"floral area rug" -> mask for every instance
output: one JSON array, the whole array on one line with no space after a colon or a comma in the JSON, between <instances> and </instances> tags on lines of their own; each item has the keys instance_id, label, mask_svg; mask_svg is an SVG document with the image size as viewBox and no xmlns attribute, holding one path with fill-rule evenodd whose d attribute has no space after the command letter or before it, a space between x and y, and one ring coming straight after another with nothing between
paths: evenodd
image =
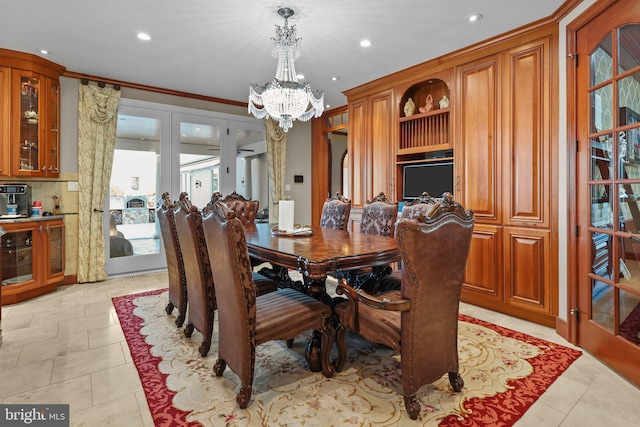
<instances>
[{"instance_id":1,"label":"floral area rug","mask_svg":"<svg viewBox=\"0 0 640 427\"><path fill-rule=\"evenodd\" d=\"M555 380L581 353L575 350L463 315L459 316L459 357L461 372L465 385L461 394L452 391L446 375L431 385L423 386L418 393L422 408L418 420L411 421L405 411L401 391L400 355L383 346L370 343L353 333L347 333L348 355L343 371L329 379L308 370L304 357L305 348L310 335L296 337L293 348L289 349L284 342L276 341L260 345L256 351L256 365L252 397L247 409L237 409L235 397L240 385L238 377L228 368L222 377L216 377L211 368L217 359L217 341L215 332L209 356L203 358L198 353L201 337L196 330L190 339L184 337L182 329L175 326L175 316L166 314L164 310L169 298L165 290L118 297L113 301L136 367L156 426L402 426L512 426Z\"/></svg>"}]
</instances>

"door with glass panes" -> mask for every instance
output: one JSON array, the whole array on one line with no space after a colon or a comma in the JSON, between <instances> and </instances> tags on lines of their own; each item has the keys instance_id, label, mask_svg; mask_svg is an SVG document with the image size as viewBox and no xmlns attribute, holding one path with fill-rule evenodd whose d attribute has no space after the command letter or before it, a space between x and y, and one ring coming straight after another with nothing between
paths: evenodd
<instances>
[{"instance_id":1,"label":"door with glass panes","mask_svg":"<svg viewBox=\"0 0 640 427\"><path fill-rule=\"evenodd\" d=\"M640 385L640 370L637 362L640 358L640 25L632 23L640 14L640 3L635 0L619 1L576 32L577 59L576 76L577 152L576 171L578 275L578 323L577 336L579 345L635 383Z\"/></svg>"}]
</instances>

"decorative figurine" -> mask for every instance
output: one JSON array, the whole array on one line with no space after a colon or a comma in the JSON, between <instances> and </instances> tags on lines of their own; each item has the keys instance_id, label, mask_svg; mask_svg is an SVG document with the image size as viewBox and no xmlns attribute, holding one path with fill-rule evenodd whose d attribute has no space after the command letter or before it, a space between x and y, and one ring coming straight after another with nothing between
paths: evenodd
<instances>
[{"instance_id":1,"label":"decorative figurine","mask_svg":"<svg viewBox=\"0 0 640 427\"><path fill-rule=\"evenodd\" d=\"M433 105L433 99L431 95L429 94L426 99L425 106L419 108L420 113L426 113L433 110L434 106Z\"/></svg>"},{"instance_id":2,"label":"decorative figurine","mask_svg":"<svg viewBox=\"0 0 640 427\"><path fill-rule=\"evenodd\" d=\"M441 109L448 108L450 103L449 99L448 99L447 95L444 95L442 99L439 101L439 105Z\"/></svg>"},{"instance_id":3,"label":"decorative figurine","mask_svg":"<svg viewBox=\"0 0 640 427\"><path fill-rule=\"evenodd\" d=\"M404 109L405 117L408 117L414 114L415 110L415 105L412 99L413 98L409 98L406 103L405 102Z\"/></svg>"}]
</instances>

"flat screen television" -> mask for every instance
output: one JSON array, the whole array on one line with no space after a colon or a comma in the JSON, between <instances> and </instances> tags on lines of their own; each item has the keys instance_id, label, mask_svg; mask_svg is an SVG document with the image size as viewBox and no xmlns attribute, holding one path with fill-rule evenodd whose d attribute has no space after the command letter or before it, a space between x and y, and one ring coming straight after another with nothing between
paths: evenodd
<instances>
[{"instance_id":1,"label":"flat screen television","mask_svg":"<svg viewBox=\"0 0 640 427\"><path fill-rule=\"evenodd\" d=\"M444 192L449 192L453 193L454 182L453 175L454 173L453 168L454 166L452 161L439 162L405 165L403 169L403 199L408 200L419 197L424 191L428 192L430 196L437 197L441 197Z\"/></svg>"}]
</instances>

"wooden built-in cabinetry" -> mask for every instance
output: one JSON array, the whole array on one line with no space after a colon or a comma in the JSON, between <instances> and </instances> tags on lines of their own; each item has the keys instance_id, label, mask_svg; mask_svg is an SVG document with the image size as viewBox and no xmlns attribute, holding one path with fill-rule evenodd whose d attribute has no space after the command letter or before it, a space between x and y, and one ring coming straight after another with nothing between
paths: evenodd
<instances>
[{"instance_id":1,"label":"wooden built-in cabinetry","mask_svg":"<svg viewBox=\"0 0 640 427\"><path fill-rule=\"evenodd\" d=\"M59 177L60 143L59 129L60 125L60 101L59 78L65 68L33 55L0 49L0 123L2 127L0 131L0 145L2 149L0 161L0 175L22 177Z\"/></svg>"},{"instance_id":2,"label":"wooden built-in cabinetry","mask_svg":"<svg viewBox=\"0 0 640 427\"><path fill-rule=\"evenodd\" d=\"M454 195L465 207L475 210L476 224L465 275L462 300L555 327L558 295L557 270L557 157L553 122L557 115L557 67L558 25L551 22L515 32L411 68L347 91L349 119L349 145L353 230L363 203L381 191L398 201L402 196L402 169L405 164L431 161L445 157L454 161ZM403 107L410 96L416 105L415 113L407 117ZM419 112L429 94L433 101L434 110ZM445 94L449 99L449 106L441 109L438 103Z\"/></svg>"},{"instance_id":3,"label":"wooden built-in cabinetry","mask_svg":"<svg viewBox=\"0 0 640 427\"><path fill-rule=\"evenodd\" d=\"M19 302L47 293L55 291L58 283L64 279L64 223L62 218L46 219L36 220L20 220L0 223L4 233L0 239L1 258L0 263L2 304L11 304Z\"/></svg>"}]
</instances>

